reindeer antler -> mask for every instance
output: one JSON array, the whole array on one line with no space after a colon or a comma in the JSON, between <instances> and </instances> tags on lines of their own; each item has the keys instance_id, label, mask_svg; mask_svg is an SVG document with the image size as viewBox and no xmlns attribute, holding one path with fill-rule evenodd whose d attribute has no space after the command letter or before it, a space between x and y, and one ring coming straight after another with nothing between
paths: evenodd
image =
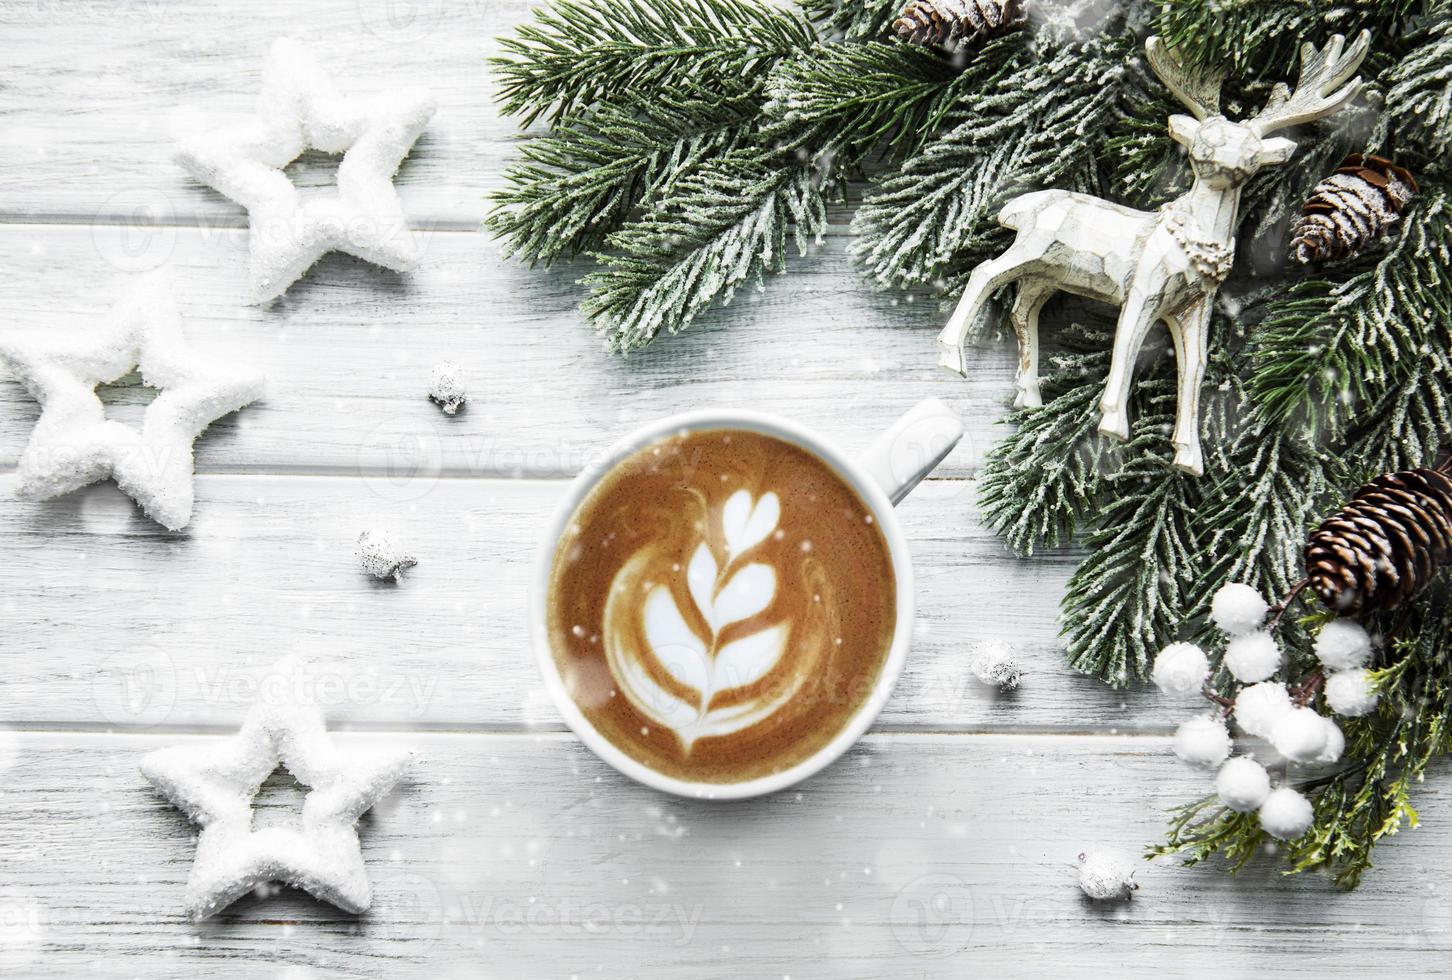
<instances>
[{"instance_id":1,"label":"reindeer antler","mask_svg":"<svg viewBox=\"0 0 1452 980\"><path fill-rule=\"evenodd\" d=\"M1179 100L1186 105L1197 119L1203 120L1210 116L1219 114L1220 87L1224 78L1223 73L1210 70L1190 72L1167 45L1157 36L1150 36L1146 42L1146 52L1149 63L1154 72Z\"/></svg>"},{"instance_id":2,"label":"reindeer antler","mask_svg":"<svg viewBox=\"0 0 1452 980\"><path fill-rule=\"evenodd\" d=\"M1362 79L1351 77L1359 67L1368 49L1370 34L1364 29L1347 51L1343 35L1334 35L1323 50L1309 43L1302 44L1300 51L1301 68L1294 93L1283 82L1276 85L1266 106L1246 124L1262 136L1274 131L1324 117L1336 111L1360 90Z\"/></svg>"}]
</instances>

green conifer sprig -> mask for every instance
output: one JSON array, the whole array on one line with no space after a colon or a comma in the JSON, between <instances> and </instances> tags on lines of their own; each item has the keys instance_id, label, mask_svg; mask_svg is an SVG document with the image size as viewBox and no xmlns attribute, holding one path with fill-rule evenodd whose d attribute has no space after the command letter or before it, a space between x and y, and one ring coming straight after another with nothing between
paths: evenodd
<instances>
[{"instance_id":1,"label":"green conifer sprig","mask_svg":"<svg viewBox=\"0 0 1452 980\"><path fill-rule=\"evenodd\" d=\"M1387 254L1351 266L1355 273L1339 281L1317 277L1292 282L1285 297L1270 304L1258 327L1250 393L1269 420L1280 421L1295 418L1337 441L1369 402L1375 402L1395 381L1401 362L1434 356L1433 341L1445 346L1452 332L1446 325L1452 321L1452 195L1436 186L1427 188L1407 213Z\"/></svg>"},{"instance_id":2,"label":"green conifer sprig","mask_svg":"<svg viewBox=\"0 0 1452 980\"><path fill-rule=\"evenodd\" d=\"M610 235L603 270L584 279L593 291L584 304L585 313L601 324L612 350L628 351L645 345L660 332L682 330L715 301L729 302L740 286L784 267L789 241L805 254L809 242L825 233L826 223L824 178L811 154L791 148L763 155L753 149L734 152L680 178L674 194L655 203L640 220Z\"/></svg>"},{"instance_id":3,"label":"green conifer sprig","mask_svg":"<svg viewBox=\"0 0 1452 980\"><path fill-rule=\"evenodd\" d=\"M583 306L616 350L626 352L649 343L658 333L682 330L715 302L729 303L741 285L784 270L789 242L802 254L825 230L827 201L845 196L847 177L858 171L869 156L917 136L925 122L938 114L959 78L936 56L899 45L868 44L852 50L847 58L818 46L776 70L765 86L766 98L752 145L703 163L678 179L672 193L655 200L635 221L609 234L600 256L604 269L585 278L594 291ZM801 85L799 74L811 70L817 81Z\"/></svg>"},{"instance_id":4,"label":"green conifer sprig","mask_svg":"<svg viewBox=\"0 0 1452 980\"><path fill-rule=\"evenodd\" d=\"M870 152L897 156L915 150L929 134L937 131L952 108L976 89L975 79L955 69L947 60L925 49L896 43L868 41L852 45L818 44L780 65L769 80L766 113L777 123L787 128L829 124L850 135L855 146L854 163Z\"/></svg>"},{"instance_id":5,"label":"green conifer sprig","mask_svg":"<svg viewBox=\"0 0 1452 980\"><path fill-rule=\"evenodd\" d=\"M1157 651L1173 638L1181 623L1187 595L1203 564L1197 530L1191 519L1202 491L1198 481L1170 467L1168 434L1174 423L1174 383L1170 378L1140 380L1140 411L1132 427L1131 438L1123 448L1124 463L1106 478L1093 530L1083 539L1087 556L1072 575L1061 607L1068 663L1076 669L1122 687L1147 674Z\"/></svg>"},{"instance_id":6,"label":"green conifer sprig","mask_svg":"<svg viewBox=\"0 0 1452 980\"><path fill-rule=\"evenodd\" d=\"M1388 74L1388 94L1389 116L1398 121L1411 142L1421 144L1426 149L1427 163L1436 166L1439 162L1444 173L1452 167L1452 110L1452 0L1441 0L1430 5L1423 23L1406 41L1407 55Z\"/></svg>"},{"instance_id":7,"label":"green conifer sprig","mask_svg":"<svg viewBox=\"0 0 1452 980\"><path fill-rule=\"evenodd\" d=\"M1303 40L1338 33L1349 37L1367 28L1386 40L1396 39L1409 19L1425 11L1429 0L1344 0L1340 2L1280 0L1226 0L1212 3L1201 0L1164 0L1155 22L1155 30L1180 52L1189 66L1218 66L1233 75L1250 75L1269 66L1295 64L1298 46Z\"/></svg>"},{"instance_id":8,"label":"green conifer sprig","mask_svg":"<svg viewBox=\"0 0 1452 980\"><path fill-rule=\"evenodd\" d=\"M557 122L604 103L629 103L634 96L651 100L665 93L708 92L715 85L737 86L761 79L778 61L814 43L816 34L807 20L789 8L745 0L589 0L556 0L551 5L535 9L535 19L501 41L504 55L491 60L500 83L497 96L504 114L519 116L524 127L543 117Z\"/></svg>"},{"instance_id":9,"label":"green conifer sprig","mask_svg":"<svg viewBox=\"0 0 1452 980\"><path fill-rule=\"evenodd\" d=\"M900 0L803 0L801 6L811 19L818 24L823 37L832 40L862 40L884 38L890 33L891 26L906 4Z\"/></svg>"},{"instance_id":10,"label":"green conifer sprig","mask_svg":"<svg viewBox=\"0 0 1452 980\"><path fill-rule=\"evenodd\" d=\"M1328 499L1332 479L1339 475L1335 462L1325 459L1302 433L1249 417L1230 429L1234 433L1226 450L1227 463L1220 476L1205 487L1197 522L1203 525L1204 544L1202 566L1188 605L1191 609L1206 610L1215 591L1228 582L1246 583L1268 596L1285 596L1299 577L1304 534ZM1244 394L1235 401L1242 413L1250 409Z\"/></svg>"},{"instance_id":11,"label":"green conifer sprig","mask_svg":"<svg viewBox=\"0 0 1452 980\"><path fill-rule=\"evenodd\" d=\"M1346 456L1357 461L1362 473L1369 475L1416 467L1436 458L1440 450L1447 446L1452 429L1452 358L1447 347L1428 346L1421 357L1399 362L1394 378L1377 399L1368 405L1348 434Z\"/></svg>"},{"instance_id":12,"label":"green conifer sprig","mask_svg":"<svg viewBox=\"0 0 1452 980\"><path fill-rule=\"evenodd\" d=\"M852 252L879 288L909 288L932 283L948 294L961 286L974 263L1003 244L1005 234L992 218L1005 200L1028 189L1054 186L1090 192L1098 187L1097 147L1073 134L1102 131L1113 114L1119 78L1123 71L1124 45L1102 41L1055 43L1047 31L1039 45L1013 35L988 43L963 70L976 78L976 95L946 115L946 127L866 198L854 219Z\"/></svg>"},{"instance_id":13,"label":"green conifer sprig","mask_svg":"<svg viewBox=\"0 0 1452 980\"><path fill-rule=\"evenodd\" d=\"M1182 148L1167 136L1167 118L1183 110L1182 106L1151 73L1146 60L1137 53L1126 61L1114 111L1114 122L1105 140L1102 157L1111 173L1108 190L1114 197L1136 207L1149 208L1188 190L1190 173Z\"/></svg>"},{"instance_id":14,"label":"green conifer sprig","mask_svg":"<svg viewBox=\"0 0 1452 980\"><path fill-rule=\"evenodd\" d=\"M1348 742L1343 761L1294 786L1313 800L1313 828L1300 838L1282 845L1292 871L1325 870L1340 887L1354 888L1370 867L1376 843L1405 827L1416 827L1419 819L1411 797L1432 762L1452 751L1452 588L1444 577L1412 609L1380 617L1374 625L1389 639L1380 664L1371 673L1381 697L1375 713L1360 719L1340 719ZM1229 870L1237 871L1265 847L1267 837L1253 814L1235 814L1212 795L1182 806L1172 817L1166 843L1149 848L1149 856L1177 856L1189 865L1219 855ZM1310 670L1314 661L1302 655L1295 661L1300 670Z\"/></svg>"},{"instance_id":15,"label":"green conifer sprig","mask_svg":"<svg viewBox=\"0 0 1452 980\"><path fill-rule=\"evenodd\" d=\"M684 176L711 161L751 143L759 108L758 97L747 95L710 101L663 96L654 100L632 99L627 106L605 105L593 112L559 122L549 135L527 142L520 153L525 158L505 171L508 188L497 195L486 225L504 240L506 254L546 264L603 247L607 236L625 224L643 206L673 192Z\"/></svg>"},{"instance_id":16,"label":"green conifer sprig","mask_svg":"<svg viewBox=\"0 0 1452 980\"><path fill-rule=\"evenodd\" d=\"M1059 340L1070 349L1051 357L1052 367L1040 381L1047 408L1015 413L1016 426L989 450L979 488L979 500L985 521L1017 554L1030 557L1037 548L1055 548L1070 545L1084 526L1092 526L1105 489L1105 476L1119 465L1116 447L1097 435L1099 397L1109 368L1112 333L1075 324Z\"/></svg>"}]
</instances>

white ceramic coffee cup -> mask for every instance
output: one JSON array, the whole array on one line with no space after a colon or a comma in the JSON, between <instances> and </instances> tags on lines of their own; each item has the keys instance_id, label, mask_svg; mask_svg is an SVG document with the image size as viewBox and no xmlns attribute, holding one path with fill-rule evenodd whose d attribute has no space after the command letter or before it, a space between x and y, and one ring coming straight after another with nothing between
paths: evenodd
<instances>
[{"instance_id":1,"label":"white ceramic coffee cup","mask_svg":"<svg viewBox=\"0 0 1452 980\"><path fill-rule=\"evenodd\" d=\"M598 756L625 775L659 790L692 798L739 799L771 793L810 777L839 757L868 729L886 703L902 670L913 627L915 606L912 569L907 543L893 509L955 446L964 432L960 421L942 402L932 399L922 402L882 433L858 459L847 456L833 444L807 429L776 416L735 409L706 409L669 417L640 428L618 442L577 476L553 517L538 552L528 607L535 653L548 691L571 730ZM629 756L596 729L567 691L552 649L548 627L549 586L557 547L579 505L604 475L637 450L677 433L724 428L760 432L801 446L833 467L870 509L890 550L896 586L896 623L891 646L871 694L835 736L818 751L789 768L765 777L733 783L692 782L663 774Z\"/></svg>"}]
</instances>

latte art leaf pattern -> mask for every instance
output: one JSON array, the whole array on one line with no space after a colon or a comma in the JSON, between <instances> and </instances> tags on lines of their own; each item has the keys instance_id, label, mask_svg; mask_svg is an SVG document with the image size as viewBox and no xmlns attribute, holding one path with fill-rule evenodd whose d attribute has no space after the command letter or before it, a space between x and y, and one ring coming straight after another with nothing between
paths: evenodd
<instances>
[{"instance_id":1,"label":"latte art leaf pattern","mask_svg":"<svg viewBox=\"0 0 1452 980\"><path fill-rule=\"evenodd\" d=\"M626 696L643 715L674 731L687 751L700 738L734 733L767 718L794 695L795 683L757 697L719 707L712 706L718 694L756 684L768 675L784 654L791 630L787 622L765 625L741 635L730 628L757 618L770 607L778 589L778 574L770 564L743 560L778 527L781 509L777 494L768 492L755 499L747 490L739 490L728 499L721 513L726 560L722 566L706 540L699 541L685 570L687 589L695 609L682 611L669 585L645 583L648 591L642 612L647 650L636 650L607 624L606 654ZM629 587L653 556L645 548L620 571L607 613L607 623L621 615L614 607L634 600L639 591ZM679 687L673 691L653 677L652 661Z\"/></svg>"},{"instance_id":2,"label":"latte art leaf pattern","mask_svg":"<svg viewBox=\"0 0 1452 980\"><path fill-rule=\"evenodd\" d=\"M547 598L550 644L565 690L592 729L631 758L658 773L693 783L736 783L775 774L807 760L842 731L871 696L896 634L896 581L890 549L868 505L829 463L794 443L745 428L678 431L620 460L579 503L557 545Z\"/></svg>"},{"instance_id":3,"label":"latte art leaf pattern","mask_svg":"<svg viewBox=\"0 0 1452 980\"><path fill-rule=\"evenodd\" d=\"M753 503L750 493L744 490L734 493L728 500L723 511L723 528L731 557L734 558L763 541L778 525L781 511L779 499L775 493L768 492Z\"/></svg>"}]
</instances>

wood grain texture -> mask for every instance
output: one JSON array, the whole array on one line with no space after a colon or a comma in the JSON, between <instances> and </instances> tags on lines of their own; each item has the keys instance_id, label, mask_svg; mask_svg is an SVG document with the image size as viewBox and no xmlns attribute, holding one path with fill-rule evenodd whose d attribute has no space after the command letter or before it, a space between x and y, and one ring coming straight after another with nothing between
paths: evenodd
<instances>
[{"instance_id":1,"label":"wood grain texture","mask_svg":"<svg viewBox=\"0 0 1452 980\"><path fill-rule=\"evenodd\" d=\"M1450 801L1445 786L1426 787L1423 829L1385 844L1378 869L1359 892L1343 895L1315 877L1287 879L1263 862L1236 878L1145 863L1135 877L1142 888L1129 903L1091 904L1075 887L1075 856L1085 849L1112 847L1132 854L1160 832L1160 808L1200 791L1206 778L1177 764L1160 738L1028 736L873 736L798 791L722 807L664 797L619 777L566 735L412 736L425 756L415 775L362 823L362 842L377 896L372 911L356 919L294 892L243 901L213 921L191 925L178 912L194 845L188 823L140 780L135 767L140 754L181 737L34 734L7 738L7 782L27 789L0 795L0 971L34 977L356 976L361 977L681 976L902 978L986 976L1253 976L1303 973L1353 977L1373 954L1381 972L1433 972L1452 950L1452 909L1435 872L1452 858L1444 825ZM259 823L295 821L298 791L274 778L259 799ZM344 736L347 745L364 746L371 736ZM1125 784L1142 787L1127 801Z\"/></svg>"},{"instance_id":2,"label":"wood grain texture","mask_svg":"<svg viewBox=\"0 0 1452 980\"><path fill-rule=\"evenodd\" d=\"M1011 398L1012 350L996 344L977 351L967 382L938 373L933 341L943 315L924 297L872 294L849 262L841 212L824 243L783 277L628 361L606 355L577 312L585 263L536 271L505 261L478 226L519 136L497 113L484 61L530 7L527 0L286 0L102 3L0 3L0 332L86 330L140 271L168 265L196 347L263 367L273 382L266 400L218 423L198 443L197 519L185 534L163 532L108 483L41 505L12 500L8 476L40 410L15 382L0 379L0 977L694 977L1235 976L1314 971L1329 976L1435 972L1452 948L1452 905L1439 878L1452 857L1447 786L1430 780L1417 799L1425 829L1387 842L1360 892L1337 894L1320 878L1283 879L1267 864L1239 877L1146 864L1132 904L1093 905L1074 887L1074 855L1100 845L1135 852L1162 834L1162 809L1203 793L1207 781L1170 758L1164 735L1187 709L1147 691L1116 693L1063 667L1054 614L1076 552L1014 560L979 522L972 479ZM568 477L633 425L714 403L782 412L855 449L922 397L943 397L965 417L965 442L901 508L918 576L918 625L906 672L875 733L800 790L726 807L668 799L617 776L562 730L534 671L522 605L538 536ZM335 728L393 729L427 753L414 779L364 821L363 842L378 897L372 914L353 918L293 893L243 901L213 923L190 925L179 913L194 831L136 775L145 750L238 724L266 667L287 651L311 657ZM250 113L268 44L284 33L306 40L345 92L425 83L442 108L395 181L426 247L421 269L404 277L331 255L275 303L247 306L243 209L187 179L169 159L176 138ZM351 555L358 532L389 526L422 560L399 586L368 581ZM999 696L971 680L968 661L984 643L1009 643L1029 673L1017 695ZM448 357L468 369L473 404L447 419L424 398L430 365ZM103 390L111 416L135 422L149 398L134 376ZM258 823L294 819L301 794L279 777L265 787ZM303 189L327 186L333 161L311 154L288 169Z\"/></svg>"},{"instance_id":3,"label":"wood grain texture","mask_svg":"<svg viewBox=\"0 0 1452 980\"><path fill-rule=\"evenodd\" d=\"M299 651L325 663L339 686L338 717L353 723L492 729L560 727L534 667L522 611L536 549L565 481L443 479L425 480L219 475L199 478L194 524L175 535L142 518L128 499L107 483L46 504L15 501L0 477L0 548L9 555L0 610L29 650L0 676L3 719L18 723L133 727L233 724L242 717L254 680L285 652ZM1057 598L1078 556L1068 553L1017 561L979 523L969 482L932 481L919 487L899 509L914 556L918 596L917 628L905 675L879 723L882 729L951 730L1166 731L1188 709L1149 690L1118 692L1067 670L1056 637ZM361 529L388 526L421 560L399 585L378 583L363 574L352 552ZM1028 672L1020 691L1002 696L971 677L971 659L988 643L1009 644Z\"/></svg>"},{"instance_id":4,"label":"wood grain texture","mask_svg":"<svg viewBox=\"0 0 1452 980\"><path fill-rule=\"evenodd\" d=\"M516 125L497 114L486 59L497 52L496 38L529 15L525 0L315 0L302 9L287 0L248 3L82 2L72 3L11 3L0 6L0 32L6 39L5 85L0 86L0 171L8 175L0 194L0 217L10 220L236 225L242 222L242 209L185 176L170 158L178 138L245 118L257 103L264 57L276 37L296 36L311 47L342 93L364 96L394 87L423 84L434 92L441 108L397 176L405 211L417 227L478 227L487 190L496 187L514 141ZM326 182L327 163L309 158L290 169L303 185Z\"/></svg>"},{"instance_id":5,"label":"wood grain texture","mask_svg":"<svg viewBox=\"0 0 1452 980\"><path fill-rule=\"evenodd\" d=\"M635 426L677 412L718 404L782 413L852 448L863 446L921 398L942 397L962 415L969 433L938 474L968 476L1003 430L999 423L1012 396L1012 351L1000 344L981 348L968 381L937 369L934 338L941 318L930 300L872 294L851 266L842 237L828 239L809 262L675 336L627 359L608 354L578 314L580 268L542 272L504 260L486 235L452 232L430 234L421 269L406 278L336 254L327 257L281 299L265 307L247 306L246 243L237 230L0 225L0 264L11 273L0 279L0 333L84 331L121 295L138 269L169 267L191 342L204 352L253 364L268 374L270 389L264 400L216 423L196 445L199 471L434 473L514 476L569 475ZM0 467L12 467L40 410L20 385L0 379ZM458 416L446 417L426 398L431 366L447 358L465 367L472 401ZM102 393L123 412L137 413L148 392L133 381Z\"/></svg>"}]
</instances>

